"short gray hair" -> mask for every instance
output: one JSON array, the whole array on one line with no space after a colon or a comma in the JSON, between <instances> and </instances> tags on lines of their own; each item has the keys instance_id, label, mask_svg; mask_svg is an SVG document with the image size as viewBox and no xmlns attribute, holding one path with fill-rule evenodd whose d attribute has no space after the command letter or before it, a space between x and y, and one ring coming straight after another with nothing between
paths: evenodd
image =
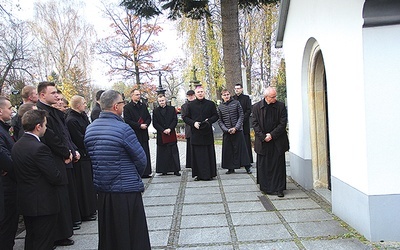
<instances>
[{"instance_id":1,"label":"short gray hair","mask_svg":"<svg viewBox=\"0 0 400 250\"><path fill-rule=\"evenodd\" d=\"M270 94L272 90L276 91L276 88L269 86L264 90L263 96L264 94L264 98L265 96L269 96L269 94Z\"/></svg>"},{"instance_id":2,"label":"short gray hair","mask_svg":"<svg viewBox=\"0 0 400 250\"><path fill-rule=\"evenodd\" d=\"M115 103L119 98L121 95L120 93L114 90L107 90L101 95L100 100L100 106L102 110L105 110L110 111Z\"/></svg>"}]
</instances>

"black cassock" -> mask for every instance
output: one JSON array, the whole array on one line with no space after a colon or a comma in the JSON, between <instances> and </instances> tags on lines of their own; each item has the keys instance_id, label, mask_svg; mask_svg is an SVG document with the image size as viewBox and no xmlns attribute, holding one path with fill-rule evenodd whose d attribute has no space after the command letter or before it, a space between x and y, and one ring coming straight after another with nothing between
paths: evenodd
<instances>
[{"instance_id":1,"label":"black cassock","mask_svg":"<svg viewBox=\"0 0 400 250\"><path fill-rule=\"evenodd\" d=\"M153 125L157 132L157 145L156 168L156 173L162 173L175 172L180 171L180 162L178 149L177 144L175 128L177 124L177 117L176 112L174 107L170 106L165 106L164 108L158 107L154 110L153 115ZM169 136L163 135L163 131L168 128L172 130Z\"/></svg>"},{"instance_id":2,"label":"black cassock","mask_svg":"<svg viewBox=\"0 0 400 250\"><path fill-rule=\"evenodd\" d=\"M286 131L287 117L287 113L286 108L283 103L277 101L276 103L268 104L263 100L262 100L253 107L253 126L256 135L255 148L257 155L257 182L260 186L260 190L269 193L273 193L285 190L286 188L286 170L285 153L289 148L289 144ZM267 133L271 133L272 140L268 142L264 141Z\"/></svg>"},{"instance_id":3,"label":"black cassock","mask_svg":"<svg viewBox=\"0 0 400 250\"><path fill-rule=\"evenodd\" d=\"M218 114L214 102L204 99L196 99L196 100L189 102L187 112L183 119L185 123L191 126L191 135L190 139L191 147L191 157L192 177L197 177L198 180L209 180L217 175L216 164L216 160L212 124L218 120ZM195 122L201 122L200 129L196 129L194 126Z\"/></svg>"},{"instance_id":4,"label":"black cassock","mask_svg":"<svg viewBox=\"0 0 400 250\"><path fill-rule=\"evenodd\" d=\"M126 105L125 105L123 113L124 119L126 123L130 125L130 126L135 132L136 136L142 147L145 152L147 159L147 165L145 170L142 176L149 176L152 172L150 155L149 144L149 138L148 129L140 129L140 124L147 124L148 127L151 122L151 116L145 104L139 101L138 104L132 101Z\"/></svg>"}]
</instances>

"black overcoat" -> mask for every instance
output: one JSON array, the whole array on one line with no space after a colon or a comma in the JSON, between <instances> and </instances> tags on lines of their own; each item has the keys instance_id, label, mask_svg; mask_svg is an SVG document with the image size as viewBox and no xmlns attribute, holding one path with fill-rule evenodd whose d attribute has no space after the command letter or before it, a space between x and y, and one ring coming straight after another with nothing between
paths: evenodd
<instances>
[{"instance_id":1,"label":"black overcoat","mask_svg":"<svg viewBox=\"0 0 400 250\"><path fill-rule=\"evenodd\" d=\"M234 94L233 99L238 100L243 110L244 115L243 126L243 133L245 134L249 134L250 132L250 119L252 108L250 97L248 95L240 94L239 96L235 95Z\"/></svg>"},{"instance_id":2,"label":"black overcoat","mask_svg":"<svg viewBox=\"0 0 400 250\"><path fill-rule=\"evenodd\" d=\"M164 108L158 107L153 111L153 125L156 130L157 130L157 145L161 145L165 143L162 142L162 135L164 130L169 128L170 130L171 128L171 133L175 132L175 130L177 123L177 115L174 107L170 106L165 106Z\"/></svg>"},{"instance_id":3,"label":"black overcoat","mask_svg":"<svg viewBox=\"0 0 400 250\"><path fill-rule=\"evenodd\" d=\"M147 126L149 126L151 122L151 117L146 105L141 102L136 103L132 101L131 102L127 104L124 108L123 115L125 122L130 125L131 128L135 131L138 141L141 143L149 140L148 129L140 129L140 125L143 124L147 124ZM139 122L142 121L141 123Z\"/></svg>"},{"instance_id":4,"label":"black overcoat","mask_svg":"<svg viewBox=\"0 0 400 250\"><path fill-rule=\"evenodd\" d=\"M205 99L197 99L188 103L188 107L187 114L183 118L185 123L191 126L191 145L209 145L214 144L213 130L211 125L218 120L218 115L215 103L209 100ZM200 129L196 129L194 126L194 122L202 122Z\"/></svg>"},{"instance_id":5,"label":"black overcoat","mask_svg":"<svg viewBox=\"0 0 400 250\"><path fill-rule=\"evenodd\" d=\"M267 142L264 141L267 133L270 133L274 142L274 144L279 155L284 153L289 150L289 143L287 134L286 130L287 122L287 111L285 105L281 102L277 101L273 104L269 104L269 108L273 109L271 120L273 125L271 130L267 129L265 124L266 118L266 106L267 104L264 99L254 105L253 110L253 119L252 123L255 134L255 142L254 149L256 153L262 155L266 155L267 151Z\"/></svg>"}]
</instances>

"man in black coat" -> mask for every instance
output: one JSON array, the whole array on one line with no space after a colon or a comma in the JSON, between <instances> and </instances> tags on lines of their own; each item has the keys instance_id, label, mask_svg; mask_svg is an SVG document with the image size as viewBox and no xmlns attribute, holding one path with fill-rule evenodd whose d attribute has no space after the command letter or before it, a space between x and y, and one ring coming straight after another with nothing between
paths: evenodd
<instances>
[{"instance_id":1,"label":"man in black coat","mask_svg":"<svg viewBox=\"0 0 400 250\"><path fill-rule=\"evenodd\" d=\"M17 197L16 190L16 183L11 156L11 151L14 144L14 141L10 134L10 126L7 122L11 120L12 108L11 102L6 97L0 96L0 167L2 187L0 188L4 190L3 197L0 196L1 199L3 204L3 212L0 212L0 215L3 214L2 219L0 216L0 239L1 249L12 250L14 245L14 240L18 224L18 215L16 207L17 206L16 201Z\"/></svg>"},{"instance_id":2,"label":"man in black coat","mask_svg":"<svg viewBox=\"0 0 400 250\"><path fill-rule=\"evenodd\" d=\"M30 110L23 115L22 122L25 133L15 145L12 150L12 155L17 181L17 189L18 197L17 201L19 213L23 215L26 229L25 244L25 249L49 250L53 248L54 240L54 231L57 221L57 215L60 209L57 191L55 187L61 183L62 179L60 171L55 166L54 159L49 147L42 143L39 138L44 135L46 128L46 111L40 110Z\"/></svg>"},{"instance_id":3,"label":"man in black coat","mask_svg":"<svg viewBox=\"0 0 400 250\"><path fill-rule=\"evenodd\" d=\"M242 107L244 115L243 126L243 132L248 152L250 158L250 162L253 163L253 154L251 141L250 136L250 119L252 107L250 97L247 95L243 94L243 89L242 84L236 84L234 88L235 90L235 94L237 94L233 96L233 99L238 100L240 103Z\"/></svg>"},{"instance_id":4,"label":"man in black coat","mask_svg":"<svg viewBox=\"0 0 400 250\"><path fill-rule=\"evenodd\" d=\"M260 186L260 190L271 195L278 195L278 197L285 197L283 192L286 188L286 168L285 153L289 148L289 143L286 130L287 122L287 112L285 104L276 100L276 92L275 88L269 87L264 92L264 99L254 105L253 110L253 126L255 133L255 151L257 154L257 182Z\"/></svg>"},{"instance_id":5,"label":"man in black coat","mask_svg":"<svg viewBox=\"0 0 400 250\"><path fill-rule=\"evenodd\" d=\"M45 110L48 112L47 121L47 129L44 135L41 139L51 150L55 161L55 165L60 172L62 177L61 185L57 186L57 189L60 201L60 211L58 214L57 225L55 229L55 245L65 246L74 244L73 240L69 239L73 234L73 227L70 203L69 199L67 170L66 169L67 164L71 164L73 156L70 150L65 129L64 130L65 125L59 110L50 105L57 103L58 97L57 90L53 82L40 82L38 85L39 100L37 104L38 109Z\"/></svg>"},{"instance_id":6,"label":"man in black coat","mask_svg":"<svg viewBox=\"0 0 400 250\"><path fill-rule=\"evenodd\" d=\"M185 122L185 129L186 149L186 168L191 168L191 145L190 141L191 133L191 127L187 124ZM195 94L196 93L192 90L188 90L186 94L187 100L181 107L181 111L182 119L187 114L188 104L190 102L196 99Z\"/></svg>"},{"instance_id":7,"label":"man in black coat","mask_svg":"<svg viewBox=\"0 0 400 250\"><path fill-rule=\"evenodd\" d=\"M195 177L195 180L210 180L217 175L216 170L216 160L214 142L214 137L212 128L212 124L218 120L218 114L216 109L216 105L212 101L205 99L205 95L203 87L200 86L195 89L196 100L189 103L187 113L183 118L186 124L190 125L192 133L191 135L192 155L192 177Z\"/></svg>"},{"instance_id":8,"label":"man in black coat","mask_svg":"<svg viewBox=\"0 0 400 250\"><path fill-rule=\"evenodd\" d=\"M71 107L67 114L66 123L73 142L76 145L81 156L80 160L73 163L73 172L75 177L75 181L80 214L82 221L89 221L96 220L96 193L94 188L93 179L92 166L89 155L88 156L84 142L84 138L87 127L90 123L85 111L87 105L85 100L82 96L76 95L71 97L70 103Z\"/></svg>"},{"instance_id":9,"label":"man in black coat","mask_svg":"<svg viewBox=\"0 0 400 250\"><path fill-rule=\"evenodd\" d=\"M96 100L95 105L92 110L90 115L91 119L92 122L99 117L101 111L100 102L99 103L101 95L104 91L105 90L100 90L96 92Z\"/></svg>"},{"instance_id":10,"label":"man in black coat","mask_svg":"<svg viewBox=\"0 0 400 250\"><path fill-rule=\"evenodd\" d=\"M157 146L156 169L156 173L161 173L165 175L169 172L174 172L175 176L180 176L180 162L179 153L177 145L177 140L176 133L175 129L177 124L177 116L175 108L171 106L166 106L166 97L163 95L159 95L158 98L159 107L155 108L153 114L153 125L157 132Z\"/></svg>"},{"instance_id":11,"label":"man in black coat","mask_svg":"<svg viewBox=\"0 0 400 250\"><path fill-rule=\"evenodd\" d=\"M141 96L141 92L137 89L133 89L130 94L131 94L131 102L125 105L123 112L123 116L126 123L135 131L137 138L144 150L147 158L147 165L145 170L141 178L150 178L152 173L151 164L149 145L149 140L148 127L151 122L151 117L146 105L140 101Z\"/></svg>"}]
</instances>

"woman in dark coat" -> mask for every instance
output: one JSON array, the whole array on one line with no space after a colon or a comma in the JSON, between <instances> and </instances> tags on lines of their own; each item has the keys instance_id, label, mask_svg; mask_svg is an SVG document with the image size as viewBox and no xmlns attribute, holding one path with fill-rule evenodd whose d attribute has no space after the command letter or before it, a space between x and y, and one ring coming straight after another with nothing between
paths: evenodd
<instances>
[{"instance_id":1,"label":"woman in dark coat","mask_svg":"<svg viewBox=\"0 0 400 250\"><path fill-rule=\"evenodd\" d=\"M231 99L231 95L227 89L223 89L221 95L223 102L218 107L219 118L218 123L223 132L222 156L221 167L229 170L225 173L227 174L233 173L243 165L246 169L246 173L251 173L250 166L251 165L243 133L243 123L244 117L243 110L239 102L239 101Z\"/></svg>"},{"instance_id":2,"label":"woman in dark coat","mask_svg":"<svg viewBox=\"0 0 400 250\"><path fill-rule=\"evenodd\" d=\"M75 95L71 99L71 108L67 114L66 123L72 140L77 147L81 156L80 160L73 164L76 184L78 202L80 214L83 221L96 220L95 212L96 214L96 195L93 184L92 170L92 166L84 144L84 136L86 131L86 127L90 124L89 120L85 112L86 106L86 102L83 97Z\"/></svg>"},{"instance_id":3,"label":"woman in dark coat","mask_svg":"<svg viewBox=\"0 0 400 250\"><path fill-rule=\"evenodd\" d=\"M177 115L174 107L166 105L166 97L163 95L158 95L158 102L160 106L154 109L153 116L153 125L157 132L157 148L156 169L156 173L161 173L165 175L169 172L174 172L175 175L180 176L180 162L176 135L175 128L177 124Z\"/></svg>"}]
</instances>

